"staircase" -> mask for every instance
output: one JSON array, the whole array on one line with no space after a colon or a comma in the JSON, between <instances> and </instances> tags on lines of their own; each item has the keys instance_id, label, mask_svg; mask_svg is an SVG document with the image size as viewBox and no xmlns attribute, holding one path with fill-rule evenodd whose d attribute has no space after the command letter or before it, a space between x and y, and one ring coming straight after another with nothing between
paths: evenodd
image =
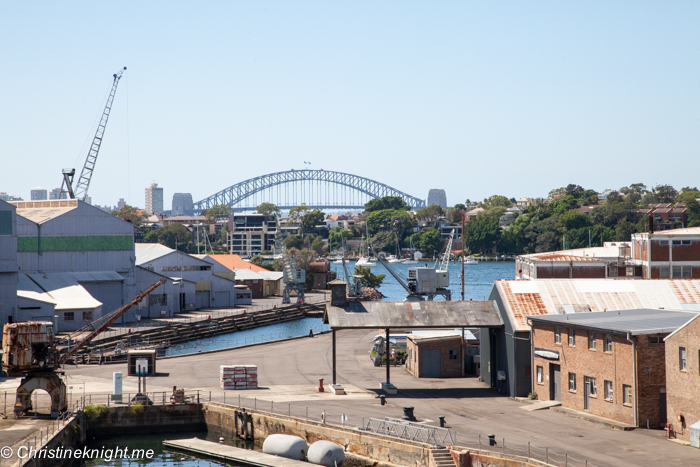
<instances>
[{"instance_id":1,"label":"staircase","mask_svg":"<svg viewBox=\"0 0 700 467\"><path fill-rule=\"evenodd\" d=\"M445 448L437 448L431 450L431 456L433 461L432 465L435 467L455 467L455 464L451 454L450 450Z\"/></svg>"}]
</instances>

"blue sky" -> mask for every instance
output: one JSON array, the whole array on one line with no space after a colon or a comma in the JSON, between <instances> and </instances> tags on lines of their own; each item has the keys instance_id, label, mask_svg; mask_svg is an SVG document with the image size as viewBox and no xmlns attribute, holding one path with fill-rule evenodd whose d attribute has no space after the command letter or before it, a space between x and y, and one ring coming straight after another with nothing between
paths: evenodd
<instances>
[{"instance_id":1,"label":"blue sky","mask_svg":"<svg viewBox=\"0 0 700 467\"><path fill-rule=\"evenodd\" d=\"M313 2L302 1L124 2L1 2L0 9L1 76L0 81L0 190L28 198L31 187L59 187L62 167L81 167L114 72L128 66L118 90L90 190L93 203L114 205L121 196L133 205L144 206L144 188L154 181L164 188L166 209L174 192L191 192L196 201L242 180L275 171L304 168L303 161L312 161L312 167L364 175L424 199L431 188L445 188L449 204L501 194L511 197L545 196L549 190L573 182L599 191L636 183L700 186L700 1L518 2L395 1Z\"/></svg>"}]
</instances>

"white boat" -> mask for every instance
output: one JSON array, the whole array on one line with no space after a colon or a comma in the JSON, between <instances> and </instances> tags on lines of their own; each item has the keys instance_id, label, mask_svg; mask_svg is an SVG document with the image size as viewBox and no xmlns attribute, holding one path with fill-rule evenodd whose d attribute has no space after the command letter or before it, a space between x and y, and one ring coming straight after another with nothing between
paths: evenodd
<instances>
[{"instance_id":1,"label":"white boat","mask_svg":"<svg viewBox=\"0 0 700 467\"><path fill-rule=\"evenodd\" d=\"M398 258L394 255L389 255L386 259L388 263L397 263L402 262L402 259Z\"/></svg>"},{"instance_id":2,"label":"white boat","mask_svg":"<svg viewBox=\"0 0 700 467\"><path fill-rule=\"evenodd\" d=\"M376 259L374 262L370 257L366 256L363 256L357 261L356 266L368 267L371 268L376 266Z\"/></svg>"},{"instance_id":3,"label":"white boat","mask_svg":"<svg viewBox=\"0 0 700 467\"><path fill-rule=\"evenodd\" d=\"M472 265L479 264L479 261L473 258L475 257L472 256L470 256L466 258L464 262L465 265Z\"/></svg>"}]
</instances>

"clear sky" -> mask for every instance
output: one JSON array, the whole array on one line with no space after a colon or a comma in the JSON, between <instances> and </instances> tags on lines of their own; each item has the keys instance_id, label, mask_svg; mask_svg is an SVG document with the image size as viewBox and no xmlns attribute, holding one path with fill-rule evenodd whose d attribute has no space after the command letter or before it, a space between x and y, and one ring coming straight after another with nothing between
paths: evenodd
<instances>
[{"instance_id":1,"label":"clear sky","mask_svg":"<svg viewBox=\"0 0 700 467\"><path fill-rule=\"evenodd\" d=\"M600 191L636 183L700 186L700 1L596 1L592 2L530 1L401 1L199 1L0 2L0 190L29 199L31 187L58 188L63 167L81 168L115 71L129 67L119 86L90 189L94 204L114 205L121 196L133 205L144 207L144 188L154 181L163 186L166 210L174 192L191 192L196 201L249 177L306 166L347 172L371 178L425 199L430 188L445 188L449 204L501 194L509 197L544 196L552 189L572 183Z\"/></svg>"}]
</instances>

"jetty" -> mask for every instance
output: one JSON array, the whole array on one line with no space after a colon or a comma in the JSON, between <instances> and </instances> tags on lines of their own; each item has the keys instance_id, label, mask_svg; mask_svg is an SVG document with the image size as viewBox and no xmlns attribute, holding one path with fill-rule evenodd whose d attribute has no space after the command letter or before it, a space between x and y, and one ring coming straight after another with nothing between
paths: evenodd
<instances>
[{"instance_id":1,"label":"jetty","mask_svg":"<svg viewBox=\"0 0 700 467\"><path fill-rule=\"evenodd\" d=\"M224 460L257 467L308 467L313 464L306 462L290 459L260 452L217 443L196 438L173 440L163 440L164 446Z\"/></svg>"}]
</instances>

